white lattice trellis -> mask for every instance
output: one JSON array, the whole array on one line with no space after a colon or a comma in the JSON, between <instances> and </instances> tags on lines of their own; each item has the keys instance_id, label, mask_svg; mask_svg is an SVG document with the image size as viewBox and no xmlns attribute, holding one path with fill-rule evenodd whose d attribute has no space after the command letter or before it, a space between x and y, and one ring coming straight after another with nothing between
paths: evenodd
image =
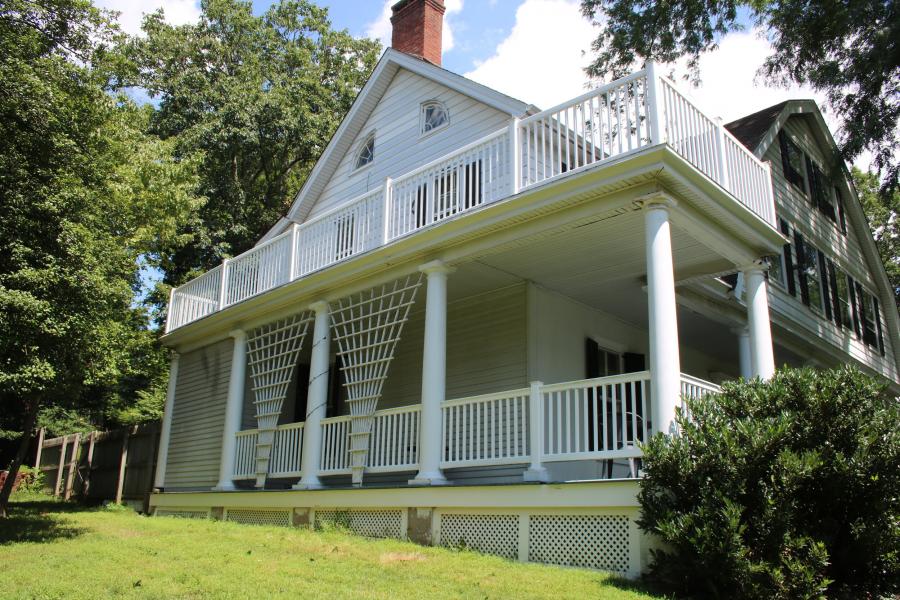
<instances>
[{"instance_id":1,"label":"white lattice trellis","mask_svg":"<svg viewBox=\"0 0 900 600\"><path fill-rule=\"evenodd\" d=\"M628 571L630 550L629 529L629 518L624 515L531 515L529 523L529 561L571 566L595 568L624 574Z\"/></svg>"},{"instance_id":2,"label":"white lattice trellis","mask_svg":"<svg viewBox=\"0 0 900 600\"><path fill-rule=\"evenodd\" d=\"M451 547L463 547L481 552L497 555L512 559L517 558L519 542L519 516L515 514L485 514L449 513L440 515L440 545Z\"/></svg>"},{"instance_id":3,"label":"white lattice trellis","mask_svg":"<svg viewBox=\"0 0 900 600\"><path fill-rule=\"evenodd\" d=\"M205 509L193 509L171 508L157 508L154 513L155 516L164 517L171 517L193 519L207 519L209 515L209 511Z\"/></svg>"},{"instance_id":4,"label":"white lattice trellis","mask_svg":"<svg viewBox=\"0 0 900 600\"><path fill-rule=\"evenodd\" d=\"M400 538L404 536L403 528L402 511L397 509L379 510L364 510L316 509L315 514L315 525L320 527L327 523L333 523L346 526L357 535L379 538Z\"/></svg>"},{"instance_id":5,"label":"white lattice trellis","mask_svg":"<svg viewBox=\"0 0 900 600\"><path fill-rule=\"evenodd\" d=\"M259 432L256 445L256 487L262 487L265 483L277 424L290 381L311 320L311 313L307 311L264 325L252 331L248 337L248 361L255 399L256 415Z\"/></svg>"},{"instance_id":6,"label":"white lattice trellis","mask_svg":"<svg viewBox=\"0 0 900 600\"><path fill-rule=\"evenodd\" d=\"M292 521L290 509L227 509L226 514L226 520L243 524L258 525L290 526Z\"/></svg>"},{"instance_id":7,"label":"white lattice trellis","mask_svg":"<svg viewBox=\"0 0 900 600\"><path fill-rule=\"evenodd\" d=\"M351 416L350 441L350 454L353 485L361 485L367 458L374 414L397 343L421 282L421 275L412 275L331 303L331 315L347 391Z\"/></svg>"}]
</instances>

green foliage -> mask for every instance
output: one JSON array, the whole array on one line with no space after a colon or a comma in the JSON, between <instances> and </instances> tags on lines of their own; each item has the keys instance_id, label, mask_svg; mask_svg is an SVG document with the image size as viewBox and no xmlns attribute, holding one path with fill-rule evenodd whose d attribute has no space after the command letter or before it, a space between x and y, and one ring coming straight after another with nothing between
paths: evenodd
<instances>
[{"instance_id":1,"label":"green foliage","mask_svg":"<svg viewBox=\"0 0 900 600\"><path fill-rule=\"evenodd\" d=\"M17 488L17 493L20 497L25 495L34 496L41 495L48 486L45 473L39 469L37 469L23 465L18 471L23 475Z\"/></svg>"},{"instance_id":2,"label":"green foliage","mask_svg":"<svg viewBox=\"0 0 900 600\"><path fill-rule=\"evenodd\" d=\"M253 14L251 3L238 0L204 0L199 22L176 27L165 23L161 12L149 15L143 23L144 36L130 41L127 50L132 69L121 73L120 85L141 85L160 102L149 122L149 131L172 147L178 157L197 157L198 189L207 200L194 219L181 222L177 235L164 241L152 257L165 273L165 282L151 298L160 306L165 305L168 285L176 285L218 264L222 259L250 248L284 213L373 67L381 46L375 41L355 39L346 31L333 31L326 11L304 0L280 0L259 16Z\"/></svg>"},{"instance_id":3,"label":"green foliage","mask_svg":"<svg viewBox=\"0 0 900 600\"><path fill-rule=\"evenodd\" d=\"M880 189L877 175L861 171L854 167L852 171L853 180L870 228L894 293L896 305L900 308L900 190L888 191Z\"/></svg>"},{"instance_id":4,"label":"green foliage","mask_svg":"<svg viewBox=\"0 0 900 600\"><path fill-rule=\"evenodd\" d=\"M673 591L713 598L816 598L826 595L853 598L896 592L900 583L900 409L874 382L851 368L830 371L782 370L768 383L757 381L726 383L721 394L691 402L692 421L679 415L680 437L654 436L645 449L645 475L638 495L643 509L640 527L659 536L665 547L654 555L653 576Z\"/></svg>"},{"instance_id":5,"label":"green foliage","mask_svg":"<svg viewBox=\"0 0 900 600\"><path fill-rule=\"evenodd\" d=\"M618 76L632 68L635 61L650 58L669 63L686 56L692 73L697 77L699 56L715 48L722 35L739 29L747 13L772 44L773 52L761 67L761 73L771 82L805 84L825 93L832 110L845 120L840 145L844 157L849 163L866 149L873 153L876 167L885 175L885 189L894 190L900 178L900 141L897 137L900 113L897 91L900 78L900 53L896 50L900 36L900 17L896 3L874 0L852 2L784 0L765 2L758 0L679 0L671 1L649 0L635 4L629 0L581 0L583 14L601 24L601 33L592 45L598 55L587 71L594 77Z\"/></svg>"}]
</instances>

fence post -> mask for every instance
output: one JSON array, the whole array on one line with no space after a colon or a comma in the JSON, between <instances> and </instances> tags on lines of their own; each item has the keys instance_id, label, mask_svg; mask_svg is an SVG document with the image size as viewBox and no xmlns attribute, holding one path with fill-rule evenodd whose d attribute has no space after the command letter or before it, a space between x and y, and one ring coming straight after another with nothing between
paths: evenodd
<instances>
[{"instance_id":1,"label":"fence post","mask_svg":"<svg viewBox=\"0 0 900 600\"><path fill-rule=\"evenodd\" d=\"M81 433L76 433L74 439L68 465L68 472L65 485L64 494L64 499L68 501L71 497L73 489L74 477L75 470L77 469L77 464L80 447L81 437Z\"/></svg>"},{"instance_id":2,"label":"fence post","mask_svg":"<svg viewBox=\"0 0 900 600\"><path fill-rule=\"evenodd\" d=\"M227 280L229 259L223 259L220 281L219 297L217 310L221 310L225 307L227 284Z\"/></svg>"},{"instance_id":3,"label":"fence post","mask_svg":"<svg viewBox=\"0 0 900 600\"><path fill-rule=\"evenodd\" d=\"M134 429L125 429L122 445L117 486L116 496L115 500L116 504L120 504L122 500L126 469L128 450L130 436L133 430Z\"/></svg>"},{"instance_id":4,"label":"fence post","mask_svg":"<svg viewBox=\"0 0 900 600\"><path fill-rule=\"evenodd\" d=\"M40 465L43 446L45 435L45 430L42 426L38 432L37 446L34 467L36 471L40 471Z\"/></svg>"},{"instance_id":5,"label":"fence post","mask_svg":"<svg viewBox=\"0 0 900 600\"><path fill-rule=\"evenodd\" d=\"M89 442L86 463L86 473L83 479L83 497L87 499L90 489L90 483L92 472L92 466L93 456L97 432L93 430L89 435Z\"/></svg>"},{"instance_id":6,"label":"fence post","mask_svg":"<svg viewBox=\"0 0 900 600\"><path fill-rule=\"evenodd\" d=\"M521 154L519 130L520 121L518 117L513 117L510 122L509 129L509 135L510 153L509 157L510 171L510 195L515 195L519 193L521 180Z\"/></svg>"},{"instance_id":7,"label":"fence post","mask_svg":"<svg viewBox=\"0 0 900 600\"><path fill-rule=\"evenodd\" d=\"M289 273L288 282L293 281L296 275L296 253L298 233L299 227L297 223L292 223L289 263Z\"/></svg>"},{"instance_id":8,"label":"fence post","mask_svg":"<svg viewBox=\"0 0 900 600\"><path fill-rule=\"evenodd\" d=\"M543 418L543 382L533 381L530 385L529 408L529 447L531 459L530 465L523 475L524 481L545 482L549 480L548 472L542 464L544 423Z\"/></svg>"},{"instance_id":9,"label":"fence post","mask_svg":"<svg viewBox=\"0 0 900 600\"><path fill-rule=\"evenodd\" d=\"M721 117L715 118L715 139L717 168L719 172L719 182L721 186L727 190L730 190L730 179L727 166L724 130L724 125Z\"/></svg>"},{"instance_id":10,"label":"fence post","mask_svg":"<svg viewBox=\"0 0 900 600\"><path fill-rule=\"evenodd\" d=\"M61 492L62 478L65 461L65 455L67 446L68 436L64 434L62 443L60 447L60 455L58 460L57 475L54 490L54 496L59 496Z\"/></svg>"},{"instance_id":11,"label":"fence post","mask_svg":"<svg viewBox=\"0 0 900 600\"><path fill-rule=\"evenodd\" d=\"M388 177L385 177L383 193L383 243L387 244L390 238L390 220L392 201L392 178Z\"/></svg>"},{"instance_id":12,"label":"fence post","mask_svg":"<svg viewBox=\"0 0 900 600\"><path fill-rule=\"evenodd\" d=\"M656 63L652 60L648 60L645 65L647 83L646 88L648 118L650 125L650 141L651 145L655 145L665 143L666 139L659 102L660 96L659 81L659 77L656 71Z\"/></svg>"}]
</instances>

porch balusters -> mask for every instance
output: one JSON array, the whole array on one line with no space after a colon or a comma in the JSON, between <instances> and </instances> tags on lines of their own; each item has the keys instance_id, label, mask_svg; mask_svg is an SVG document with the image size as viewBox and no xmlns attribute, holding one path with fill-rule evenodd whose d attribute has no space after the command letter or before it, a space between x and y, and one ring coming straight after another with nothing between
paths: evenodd
<instances>
[{"instance_id":1,"label":"porch balusters","mask_svg":"<svg viewBox=\"0 0 900 600\"><path fill-rule=\"evenodd\" d=\"M171 432L172 416L174 405L175 393L178 374L179 354L172 352L171 355L169 377L164 413L161 427L156 468L154 482L154 488L159 489L163 489L165 482L165 473Z\"/></svg>"},{"instance_id":2,"label":"porch balusters","mask_svg":"<svg viewBox=\"0 0 900 600\"><path fill-rule=\"evenodd\" d=\"M654 430L667 434L674 433L676 408L680 403L680 362L671 237L669 218L669 207L675 202L661 194L646 200L645 208L646 250L651 382L653 396L652 409L652 423Z\"/></svg>"},{"instance_id":3,"label":"porch balusters","mask_svg":"<svg viewBox=\"0 0 900 600\"><path fill-rule=\"evenodd\" d=\"M316 489L322 487L318 475L322 445L322 419L325 419L328 393L330 346L330 314L327 302L322 301L311 304L310 309L315 312L315 318L311 356L307 407L304 431L302 457L302 479L293 489Z\"/></svg>"},{"instance_id":4,"label":"porch balusters","mask_svg":"<svg viewBox=\"0 0 900 600\"><path fill-rule=\"evenodd\" d=\"M775 368L768 303L767 290L767 285L764 274L764 268L760 263L743 271L745 284L745 295L748 317L748 325L750 341L751 372L752 376L767 380L774 376Z\"/></svg>"},{"instance_id":5,"label":"porch balusters","mask_svg":"<svg viewBox=\"0 0 900 600\"><path fill-rule=\"evenodd\" d=\"M236 434L240 430L244 399L247 356L246 352L247 336L243 330L235 330L229 334L234 340L230 375L223 433L220 463L219 480L214 489L218 491L234 490L233 476L235 468Z\"/></svg>"},{"instance_id":6,"label":"porch balusters","mask_svg":"<svg viewBox=\"0 0 900 600\"><path fill-rule=\"evenodd\" d=\"M442 427L442 404L445 400L446 388L446 337L447 315L447 275L455 270L440 261L433 261L420 267L420 271L426 274L427 282L426 310L422 378L422 405L419 447L420 465L415 479L409 481L410 485L441 485L447 483L440 466L443 442Z\"/></svg>"}]
</instances>

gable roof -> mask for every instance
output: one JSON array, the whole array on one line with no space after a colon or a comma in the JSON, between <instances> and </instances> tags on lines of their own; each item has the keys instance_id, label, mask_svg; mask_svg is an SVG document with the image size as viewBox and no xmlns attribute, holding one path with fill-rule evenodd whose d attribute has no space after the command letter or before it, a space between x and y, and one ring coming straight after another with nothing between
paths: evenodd
<instances>
[{"instance_id":1,"label":"gable roof","mask_svg":"<svg viewBox=\"0 0 900 600\"><path fill-rule=\"evenodd\" d=\"M265 241L285 230L293 222L302 222L333 175L343 157L347 153L396 74L402 68L422 77L432 80L450 89L474 99L513 117L536 111L535 107L433 64L423 59L406 54L391 48L387 48L312 170L288 212L259 242Z\"/></svg>"},{"instance_id":2,"label":"gable roof","mask_svg":"<svg viewBox=\"0 0 900 600\"><path fill-rule=\"evenodd\" d=\"M845 203L844 208L848 210L863 252L879 290L879 299L884 312L891 338L894 359L900 371L900 314L891 308L896 307L893 289L890 284L883 264L871 233L854 184L845 162L841 159L837 145L815 100L800 100L789 100L769 107L726 124L725 127L761 160L788 119L793 116L800 116L807 119L813 133L821 147L828 148L835 159L834 164L842 173L842 193L852 200Z\"/></svg>"}]
</instances>

